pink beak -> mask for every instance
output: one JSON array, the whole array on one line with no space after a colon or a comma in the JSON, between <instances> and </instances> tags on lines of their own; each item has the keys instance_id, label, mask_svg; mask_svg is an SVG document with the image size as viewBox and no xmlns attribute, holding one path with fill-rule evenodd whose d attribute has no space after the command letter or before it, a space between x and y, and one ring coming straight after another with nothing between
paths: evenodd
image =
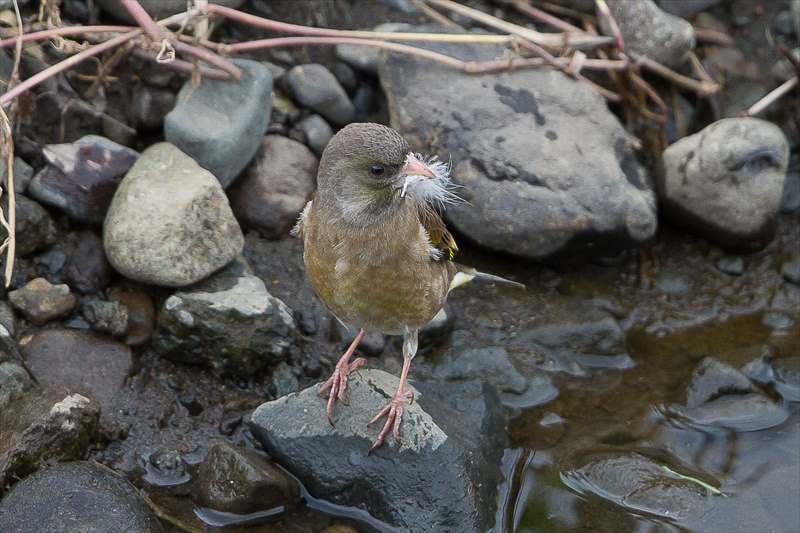
<instances>
[{"instance_id":1,"label":"pink beak","mask_svg":"<svg viewBox=\"0 0 800 533\"><path fill-rule=\"evenodd\" d=\"M435 180L436 176L428 166L412 154L409 154L405 165L400 173L400 176L423 176Z\"/></svg>"}]
</instances>

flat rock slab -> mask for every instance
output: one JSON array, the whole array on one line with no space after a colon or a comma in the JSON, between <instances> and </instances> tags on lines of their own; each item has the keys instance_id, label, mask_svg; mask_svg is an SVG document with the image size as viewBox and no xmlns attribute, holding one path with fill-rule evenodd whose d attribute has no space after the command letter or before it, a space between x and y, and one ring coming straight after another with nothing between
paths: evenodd
<instances>
[{"instance_id":1,"label":"flat rock slab","mask_svg":"<svg viewBox=\"0 0 800 533\"><path fill-rule=\"evenodd\" d=\"M242 79L237 82L204 79L199 87L194 87L191 81L186 82L178 95L176 107L165 117L164 128L165 139L192 157L203 167L212 172L223 186L227 187L252 159L261 143L269 122L271 107L272 75L264 65L255 61L238 59L233 61L242 71Z\"/></svg>"},{"instance_id":2,"label":"flat rock slab","mask_svg":"<svg viewBox=\"0 0 800 533\"><path fill-rule=\"evenodd\" d=\"M38 383L49 385L61 385L95 398L104 408L108 408L124 384L132 365L132 356L130 348L120 342L84 331L57 329L41 330L31 336L22 339L20 346L26 365Z\"/></svg>"},{"instance_id":3,"label":"flat rock slab","mask_svg":"<svg viewBox=\"0 0 800 533\"><path fill-rule=\"evenodd\" d=\"M109 469L89 462L73 462L54 465L19 482L0 503L0 531L7 533L25 533L37 531L52 533L110 533L114 532L141 533L160 533L164 531L161 525L137 491L129 482Z\"/></svg>"},{"instance_id":4,"label":"flat rock slab","mask_svg":"<svg viewBox=\"0 0 800 533\"><path fill-rule=\"evenodd\" d=\"M499 466L505 440L504 419L497 394L490 386L474 381L455 383L422 382L413 384L414 400L405 410L400 447L391 439L370 455L366 454L380 429L380 423L368 428L366 423L390 400L399 380L381 370L361 370L351 375L349 385L349 406L337 405L335 413L336 428L331 427L325 415L325 399L317 395L318 385L261 405L252 415L251 428L273 458L300 479L314 496L335 503L365 510L380 521L404 531L486 531L493 526L495 493L500 476Z\"/></svg>"},{"instance_id":5,"label":"flat rock slab","mask_svg":"<svg viewBox=\"0 0 800 533\"><path fill-rule=\"evenodd\" d=\"M605 101L587 85L550 69L523 70L507 73L474 76L405 55L388 54L380 65L380 80L388 101L392 126L401 132L416 151L430 151L444 159L452 157L454 182L464 186L456 192L470 203L450 206L445 214L456 230L485 247L528 258L542 258L558 254L616 249L640 244L653 236L657 226L655 198L649 178L633 152L631 138L607 107ZM420 45L467 61L482 61L502 58L505 50L497 46L426 44Z\"/></svg>"},{"instance_id":6,"label":"flat rock slab","mask_svg":"<svg viewBox=\"0 0 800 533\"><path fill-rule=\"evenodd\" d=\"M104 227L104 247L109 261L115 269L130 279L151 284L176 287L189 285L203 279L232 261L242 251L244 239L240 228L234 217L222 187L213 175L199 166L193 159L170 143L158 143L148 148L140 157L125 177L117 190L107 215Z\"/></svg>"}]
</instances>

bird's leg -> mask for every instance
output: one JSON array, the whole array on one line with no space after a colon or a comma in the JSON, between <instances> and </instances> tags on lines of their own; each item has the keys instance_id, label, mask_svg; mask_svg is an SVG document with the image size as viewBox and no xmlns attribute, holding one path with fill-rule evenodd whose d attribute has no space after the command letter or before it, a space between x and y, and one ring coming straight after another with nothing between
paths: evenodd
<instances>
[{"instance_id":1,"label":"bird's leg","mask_svg":"<svg viewBox=\"0 0 800 533\"><path fill-rule=\"evenodd\" d=\"M365 331L361 329L345 352L337 363L334 371L331 376L322 386L319 391L319 395L323 396L326 390L330 389L329 395L326 408L327 417L331 425L334 426L333 417L333 409L337 398L344 403L345 399L345 393L349 376L351 372L366 364L365 358L358 358L351 363L349 361L358 345L365 335Z\"/></svg>"},{"instance_id":2,"label":"bird's leg","mask_svg":"<svg viewBox=\"0 0 800 533\"><path fill-rule=\"evenodd\" d=\"M418 334L417 330L406 331L403 347L404 362L400 378L400 382L393 398L367 425L371 425L385 416L386 421L380 433L373 443L369 451L371 452L382 444L391 430L395 439L399 446L400 438L400 427L404 410L404 401L413 399L413 392L405 389L412 359L415 356L418 344Z\"/></svg>"}]
</instances>

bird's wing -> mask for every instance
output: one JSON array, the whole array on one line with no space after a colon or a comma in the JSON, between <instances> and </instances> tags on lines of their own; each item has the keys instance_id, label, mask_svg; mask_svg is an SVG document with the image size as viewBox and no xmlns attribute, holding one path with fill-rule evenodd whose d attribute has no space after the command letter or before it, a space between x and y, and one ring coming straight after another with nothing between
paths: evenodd
<instances>
[{"instance_id":1,"label":"bird's wing","mask_svg":"<svg viewBox=\"0 0 800 533\"><path fill-rule=\"evenodd\" d=\"M290 232L290 236L299 237L300 239L304 239L304 228L307 218L312 206L313 200L309 200L302 211L299 216L295 225Z\"/></svg>"},{"instance_id":2,"label":"bird's wing","mask_svg":"<svg viewBox=\"0 0 800 533\"><path fill-rule=\"evenodd\" d=\"M448 230L438 213L430 205L424 204L419 207L419 218L420 222L428 234L432 250L436 251L430 255L435 260L452 260L457 252L458 248L452 235Z\"/></svg>"}]
</instances>

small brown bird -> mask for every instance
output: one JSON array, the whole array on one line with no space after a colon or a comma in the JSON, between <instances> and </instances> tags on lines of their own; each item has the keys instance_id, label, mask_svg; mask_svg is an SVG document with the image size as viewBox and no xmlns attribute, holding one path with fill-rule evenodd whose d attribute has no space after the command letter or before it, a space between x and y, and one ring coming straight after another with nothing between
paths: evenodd
<instances>
[{"instance_id":1,"label":"small brown bird","mask_svg":"<svg viewBox=\"0 0 800 533\"><path fill-rule=\"evenodd\" d=\"M410 364L417 350L419 329L430 321L443 306L450 289L477 276L499 281L508 280L461 267L452 262L457 247L435 208L460 200L453 192L447 164L412 153L407 143L398 132L385 126L369 123L355 123L345 127L331 139L321 158L317 179L318 190L301 214L294 231L304 241L304 261L308 278L319 297L343 324L359 328L359 332L336 366L332 375L320 389L320 396L330 389L327 405L327 417L333 425L333 408L337 399L344 400L349 373L367 363L363 358L349 361L366 331L404 336L403 349L404 362L398 388L393 398L368 424L372 424L386 416L386 421L371 450L381 445L391 430L398 441L404 402L412 397L406 386Z\"/></svg>"}]
</instances>

